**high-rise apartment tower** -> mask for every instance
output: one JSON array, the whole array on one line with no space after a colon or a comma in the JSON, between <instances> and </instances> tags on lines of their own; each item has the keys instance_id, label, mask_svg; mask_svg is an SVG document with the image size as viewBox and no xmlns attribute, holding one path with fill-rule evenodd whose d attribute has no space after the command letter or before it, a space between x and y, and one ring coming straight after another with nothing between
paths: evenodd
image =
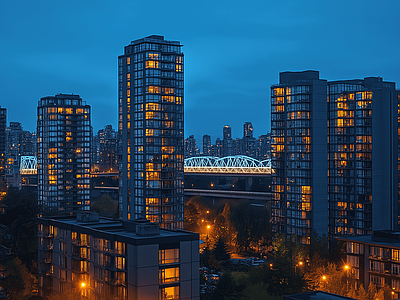
<instances>
[{"instance_id":1,"label":"high-rise apartment tower","mask_svg":"<svg viewBox=\"0 0 400 300\"><path fill-rule=\"evenodd\" d=\"M58 94L54 96L44 97L40 99L37 110L38 164L38 202L42 209L48 208L68 212L75 212L83 210L89 210L90 204L90 138L91 129L90 106L77 95L69 94Z\"/></svg>"},{"instance_id":2,"label":"high-rise apartment tower","mask_svg":"<svg viewBox=\"0 0 400 300\"><path fill-rule=\"evenodd\" d=\"M6 108L0 106L0 180L5 180L5 175L6 149L6 141L7 143L6 136L6 131L7 125L6 120L7 112Z\"/></svg>"},{"instance_id":3,"label":"high-rise apartment tower","mask_svg":"<svg viewBox=\"0 0 400 300\"><path fill-rule=\"evenodd\" d=\"M320 234L327 234L331 236L372 234L373 230L398 230L398 224L398 93L393 82L384 82L381 77L327 82L320 79L317 70L303 72L285 72L280 74L280 84L272 87L272 160L275 170L273 181L273 188L275 196L272 212L274 231L297 235L302 243L307 243L310 235L313 230Z\"/></svg>"},{"instance_id":4,"label":"high-rise apartment tower","mask_svg":"<svg viewBox=\"0 0 400 300\"><path fill-rule=\"evenodd\" d=\"M118 58L119 94L119 129L122 136L122 162L120 170L120 212L124 220L132 220L143 218L159 223L162 228L177 229L183 228L183 193L184 119L183 114L184 78L182 46L179 41L166 41L163 36L152 35L132 42L124 50L124 54Z\"/></svg>"},{"instance_id":5,"label":"high-rise apartment tower","mask_svg":"<svg viewBox=\"0 0 400 300\"><path fill-rule=\"evenodd\" d=\"M397 93L395 89L395 83L383 81L381 77L371 77L363 79L348 80L328 82L328 125L329 165L328 169L329 185L329 230L331 235L359 235L372 234L374 230L397 230L398 205L397 200L397 162L398 148Z\"/></svg>"},{"instance_id":6,"label":"high-rise apartment tower","mask_svg":"<svg viewBox=\"0 0 400 300\"><path fill-rule=\"evenodd\" d=\"M319 79L319 71L305 71L303 72L281 72L279 84L271 87L271 108L272 117L271 121L272 137L272 161L275 172L273 179L272 187L275 197L272 208L273 231L282 232L288 235L296 235L301 243L308 243L313 230L322 235L328 235L328 204L327 181L327 112L326 95L327 81Z\"/></svg>"}]
</instances>

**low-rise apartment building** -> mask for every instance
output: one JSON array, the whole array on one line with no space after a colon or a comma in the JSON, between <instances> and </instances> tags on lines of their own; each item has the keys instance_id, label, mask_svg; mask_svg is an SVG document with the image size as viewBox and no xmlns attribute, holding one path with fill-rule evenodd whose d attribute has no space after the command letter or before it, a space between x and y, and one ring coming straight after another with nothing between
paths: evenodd
<instances>
[{"instance_id":1,"label":"low-rise apartment building","mask_svg":"<svg viewBox=\"0 0 400 300\"><path fill-rule=\"evenodd\" d=\"M75 216L44 218L39 218L39 244L38 257L39 279L39 289L42 296L67 292L80 294L88 299L122 299L199 299L199 239L198 234L181 230L176 231L159 228L158 224L153 224L146 220L128 221L121 221L99 217L96 213L82 212Z\"/></svg>"}]
</instances>

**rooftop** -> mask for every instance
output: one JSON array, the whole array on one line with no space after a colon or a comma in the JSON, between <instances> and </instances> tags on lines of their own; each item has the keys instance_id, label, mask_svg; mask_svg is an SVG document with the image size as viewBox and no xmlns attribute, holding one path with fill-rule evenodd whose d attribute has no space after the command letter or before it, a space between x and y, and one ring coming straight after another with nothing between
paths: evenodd
<instances>
[{"instance_id":1,"label":"rooftop","mask_svg":"<svg viewBox=\"0 0 400 300\"><path fill-rule=\"evenodd\" d=\"M391 248L396 248L400 249L400 232L396 231L384 230L380 230L378 231L374 231L373 235L355 236L349 236L337 237L338 240L348 241L352 241L365 244L376 245L382 246L383 245L387 246Z\"/></svg>"},{"instance_id":2,"label":"rooftop","mask_svg":"<svg viewBox=\"0 0 400 300\"><path fill-rule=\"evenodd\" d=\"M334 300L356 300L356 299L343 296L326 292L322 291L315 291L311 292L291 295L289 295L284 297L284 300Z\"/></svg>"},{"instance_id":3,"label":"rooftop","mask_svg":"<svg viewBox=\"0 0 400 300\"><path fill-rule=\"evenodd\" d=\"M159 243L171 243L183 241L194 241L199 240L199 234L182 230L173 230L158 228L157 224L148 222L147 220L125 221L103 217L93 218L86 218L80 219L75 216L56 216L54 217L44 217L38 218L39 223L53 226L64 229L91 235L93 236L111 240L115 240L135 245L141 245ZM95 214L93 213L87 212L86 214Z\"/></svg>"}]
</instances>

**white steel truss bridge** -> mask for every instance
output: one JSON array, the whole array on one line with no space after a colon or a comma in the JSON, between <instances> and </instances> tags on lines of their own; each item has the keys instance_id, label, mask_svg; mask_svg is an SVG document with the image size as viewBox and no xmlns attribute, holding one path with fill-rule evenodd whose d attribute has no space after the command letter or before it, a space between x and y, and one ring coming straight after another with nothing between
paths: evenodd
<instances>
[{"instance_id":1,"label":"white steel truss bridge","mask_svg":"<svg viewBox=\"0 0 400 300\"><path fill-rule=\"evenodd\" d=\"M262 174L264 175L271 174L274 172L271 166L271 159L260 161L250 157L242 155L237 156L229 156L220 158L211 156L192 157L184 160L184 173L198 173L237 174Z\"/></svg>"},{"instance_id":2,"label":"white steel truss bridge","mask_svg":"<svg viewBox=\"0 0 400 300\"><path fill-rule=\"evenodd\" d=\"M34 156L22 156L21 159L20 170L20 174L37 174L37 158Z\"/></svg>"}]
</instances>

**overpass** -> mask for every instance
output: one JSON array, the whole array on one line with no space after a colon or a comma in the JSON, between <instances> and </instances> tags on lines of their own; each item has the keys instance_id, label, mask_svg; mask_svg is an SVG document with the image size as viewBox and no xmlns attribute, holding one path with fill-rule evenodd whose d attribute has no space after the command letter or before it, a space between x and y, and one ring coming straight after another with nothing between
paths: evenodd
<instances>
[{"instance_id":1,"label":"overpass","mask_svg":"<svg viewBox=\"0 0 400 300\"><path fill-rule=\"evenodd\" d=\"M260 192L238 191L216 190L194 189L184 189L185 196L196 196L198 195L206 197L221 198L238 199L247 200L245 199L252 200L257 200L268 201L273 199L273 193L269 192Z\"/></svg>"}]
</instances>

